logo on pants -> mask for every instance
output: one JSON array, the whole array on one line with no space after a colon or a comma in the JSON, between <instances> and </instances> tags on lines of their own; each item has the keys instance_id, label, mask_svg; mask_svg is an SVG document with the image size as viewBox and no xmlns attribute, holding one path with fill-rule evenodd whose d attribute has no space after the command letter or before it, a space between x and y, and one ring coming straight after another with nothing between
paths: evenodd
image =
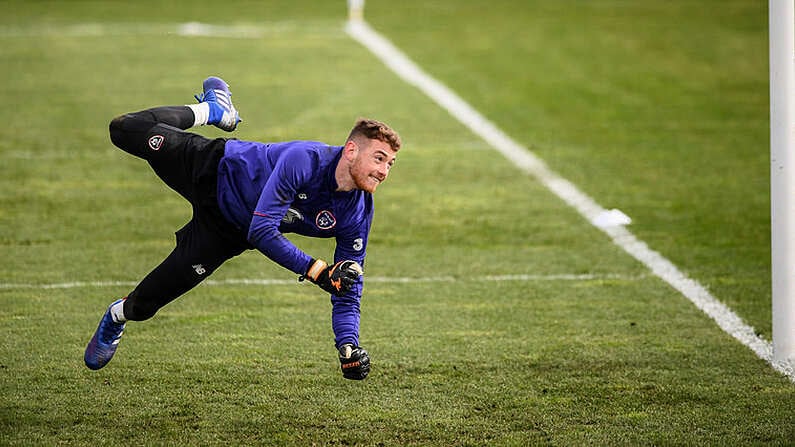
<instances>
[{"instance_id":1,"label":"logo on pants","mask_svg":"<svg viewBox=\"0 0 795 447\"><path fill-rule=\"evenodd\" d=\"M150 149L156 151L160 149L164 141L164 136L162 135L155 135L151 137L150 137L148 141L148 145Z\"/></svg>"}]
</instances>

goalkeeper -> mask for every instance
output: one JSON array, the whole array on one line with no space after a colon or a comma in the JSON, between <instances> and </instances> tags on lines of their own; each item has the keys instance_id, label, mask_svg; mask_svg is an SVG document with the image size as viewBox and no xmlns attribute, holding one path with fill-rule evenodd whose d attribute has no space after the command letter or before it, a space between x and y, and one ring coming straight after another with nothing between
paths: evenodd
<instances>
[{"instance_id":1,"label":"goalkeeper","mask_svg":"<svg viewBox=\"0 0 795 447\"><path fill-rule=\"evenodd\" d=\"M373 213L373 192L387 178L401 144L399 136L385 124L375 120L359 119L342 147L311 141L294 141L268 144L224 138L210 139L184 130L192 127L208 124L232 132L240 121L227 84L219 77L205 79L198 105L158 107L119 116L110 122L110 138L117 147L147 161L158 176L170 187L191 203L193 212L191 220L176 232L176 248L126 296L109 305L85 351L84 360L89 369L100 369L110 361L115 352L127 321L142 321L153 317L159 309L196 286L226 261L249 249L256 249L275 262L331 294L331 320L343 375L350 379L364 379L370 371L369 355L359 345L360 302L363 283L362 270ZM282 234L290 232L313 237L336 239L333 263L305 254Z\"/></svg>"}]
</instances>

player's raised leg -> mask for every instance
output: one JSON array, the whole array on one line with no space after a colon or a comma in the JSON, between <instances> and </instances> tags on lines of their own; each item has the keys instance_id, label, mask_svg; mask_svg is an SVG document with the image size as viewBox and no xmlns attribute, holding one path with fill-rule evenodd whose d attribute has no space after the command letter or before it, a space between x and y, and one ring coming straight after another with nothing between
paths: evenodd
<instances>
[{"instance_id":1,"label":"player's raised leg","mask_svg":"<svg viewBox=\"0 0 795 447\"><path fill-rule=\"evenodd\" d=\"M231 100L232 94L226 82L217 77L209 77L203 83L203 93L195 96L199 103L185 106L169 106L155 107L137 112L126 113L115 118L111 121L109 128L111 140L116 146L131 154L148 160L157 155L167 141L163 134L209 124L227 131L233 131L241 120Z\"/></svg>"}]
</instances>

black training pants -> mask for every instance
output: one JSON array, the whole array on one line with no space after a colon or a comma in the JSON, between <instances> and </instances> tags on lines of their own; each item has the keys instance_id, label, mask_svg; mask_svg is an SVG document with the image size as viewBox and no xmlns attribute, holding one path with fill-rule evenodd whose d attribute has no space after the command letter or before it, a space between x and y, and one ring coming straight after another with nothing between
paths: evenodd
<instances>
[{"instance_id":1,"label":"black training pants","mask_svg":"<svg viewBox=\"0 0 795 447\"><path fill-rule=\"evenodd\" d=\"M176 233L176 246L163 262L148 274L128 296L124 306L125 318L136 321L149 319L162 307L196 286L224 262L250 248L244 234L223 217L217 203L217 169L219 161L224 154L225 139L211 139L184 131L193 124L194 114L187 106L155 108L116 117L110 124L110 136L113 143L124 151L148 161L155 173L170 187L191 203L193 211L192 219Z\"/></svg>"}]
</instances>

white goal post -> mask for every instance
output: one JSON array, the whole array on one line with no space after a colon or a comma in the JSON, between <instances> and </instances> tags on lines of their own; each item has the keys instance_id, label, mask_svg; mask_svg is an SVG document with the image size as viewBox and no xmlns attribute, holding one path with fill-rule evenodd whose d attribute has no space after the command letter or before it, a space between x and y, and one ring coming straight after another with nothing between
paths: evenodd
<instances>
[{"instance_id":1,"label":"white goal post","mask_svg":"<svg viewBox=\"0 0 795 447\"><path fill-rule=\"evenodd\" d=\"M795 97L795 0L769 0L770 97L771 209L772 317L773 356L776 361L791 362L795 359Z\"/></svg>"}]
</instances>

